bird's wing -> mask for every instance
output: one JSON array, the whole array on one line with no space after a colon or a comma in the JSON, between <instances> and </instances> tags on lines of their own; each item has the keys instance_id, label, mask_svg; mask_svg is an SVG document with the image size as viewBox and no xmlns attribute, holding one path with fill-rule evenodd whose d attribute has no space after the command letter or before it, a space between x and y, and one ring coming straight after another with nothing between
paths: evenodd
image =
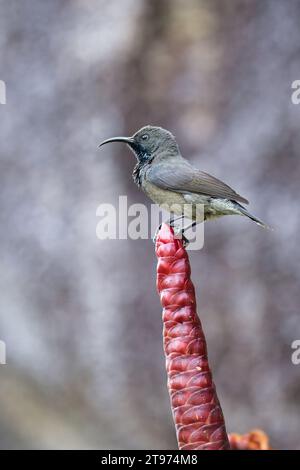
<instances>
[{"instance_id":1,"label":"bird's wing","mask_svg":"<svg viewBox=\"0 0 300 470\"><path fill-rule=\"evenodd\" d=\"M247 200L235 192L231 187L214 177L206 173L194 168L184 159L180 159L180 161L176 160L168 162L161 162L151 166L147 174L148 181L157 186L163 189L168 189L183 193L186 192L202 194L219 198L223 198L248 204Z\"/></svg>"}]
</instances>

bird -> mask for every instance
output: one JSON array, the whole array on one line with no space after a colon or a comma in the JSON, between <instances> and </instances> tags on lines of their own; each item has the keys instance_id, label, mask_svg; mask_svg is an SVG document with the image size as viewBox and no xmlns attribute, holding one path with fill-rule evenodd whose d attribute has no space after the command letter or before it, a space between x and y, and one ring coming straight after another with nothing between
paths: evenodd
<instances>
[{"instance_id":1,"label":"bird","mask_svg":"<svg viewBox=\"0 0 300 470\"><path fill-rule=\"evenodd\" d=\"M172 215L169 221L171 226L180 219L186 217L193 222L181 230L181 235L185 242L189 242L184 236L184 232L198 223L218 218L227 215L238 215L247 217L263 228L270 228L267 224L250 213L244 206L248 201L229 186L217 178L196 168L186 159L182 155L174 135L170 131L158 126L147 125L141 128L132 137L115 137L107 139L100 143L99 147L114 142L122 142L127 144L136 157L137 161L133 171L133 180L153 202L164 208L168 208Z\"/></svg>"}]
</instances>

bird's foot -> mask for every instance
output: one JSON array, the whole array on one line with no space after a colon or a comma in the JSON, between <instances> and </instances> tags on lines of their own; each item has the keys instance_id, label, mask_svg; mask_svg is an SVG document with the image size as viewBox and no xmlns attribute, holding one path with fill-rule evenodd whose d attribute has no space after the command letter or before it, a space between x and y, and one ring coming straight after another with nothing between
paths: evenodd
<instances>
[{"instance_id":1,"label":"bird's foot","mask_svg":"<svg viewBox=\"0 0 300 470\"><path fill-rule=\"evenodd\" d=\"M152 239L154 244L156 244L156 240L159 232L162 226L162 224L160 224L157 228L154 235L153 239Z\"/></svg>"},{"instance_id":2,"label":"bird's foot","mask_svg":"<svg viewBox=\"0 0 300 470\"><path fill-rule=\"evenodd\" d=\"M175 237L176 239L180 239L181 240L184 247L187 247L189 243L189 240L185 237L184 232L184 230L183 230L179 227L174 226L170 223L169 225L173 228ZM157 228L155 232L155 234L152 240L155 245L156 241L159 232L162 226L162 224L160 224Z\"/></svg>"},{"instance_id":3,"label":"bird's foot","mask_svg":"<svg viewBox=\"0 0 300 470\"><path fill-rule=\"evenodd\" d=\"M180 239L181 240L184 247L187 247L189 243L189 240L185 237L184 232L182 229L183 228L177 227L176 226L172 229L174 230L174 234L176 239Z\"/></svg>"}]
</instances>

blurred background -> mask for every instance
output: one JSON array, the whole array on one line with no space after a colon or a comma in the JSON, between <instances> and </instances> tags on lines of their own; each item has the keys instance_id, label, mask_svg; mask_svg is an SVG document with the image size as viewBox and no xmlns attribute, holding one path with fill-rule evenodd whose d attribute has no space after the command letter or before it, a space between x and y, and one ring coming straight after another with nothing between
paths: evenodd
<instances>
[{"instance_id":1,"label":"blurred background","mask_svg":"<svg viewBox=\"0 0 300 470\"><path fill-rule=\"evenodd\" d=\"M175 133L183 153L200 168L224 180L251 201L250 210L275 228L274 232L262 229L246 219L231 217L206 224L204 250L190 253L193 278L197 291L199 312L207 338L209 356L229 432L244 433L257 426L269 433L273 447L283 449L300 448L300 367L291 363L291 342L300 338L299 306L300 302L299 245L300 107L291 103L291 83L300 78L300 2L295 0L79 0L0 0L0 79L7 83L7 105L1 105L1 252L0 339L7 343L7 365L0 366L0 448L28 448L175 449L176 443L167 390L162 344L161 309L155 287L156 260L152 240L98 240L96 236L96 209L100 203L117 204L119 195L128 195L128 203L150 203L134 184L131 175L135 161L127 147L116 144L97 151L98 142L111 136L131 134L145 124L161 125Z\"/></svg>"}]
</instances>

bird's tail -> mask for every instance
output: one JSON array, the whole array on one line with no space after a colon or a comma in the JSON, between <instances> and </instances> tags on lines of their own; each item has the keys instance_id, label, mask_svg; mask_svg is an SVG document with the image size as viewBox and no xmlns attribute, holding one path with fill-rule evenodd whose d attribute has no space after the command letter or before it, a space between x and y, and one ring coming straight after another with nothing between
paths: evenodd
<instances>
[{"instance_id":1,"label":"bird's tail","mask_svg":"<svg viewBox=\"0 0 300 470\"><path fill-rule=\"evenodd\" d=\"M240 212L245 216L251 219L252 220L257 224L262 227L271 230L273 230L272 227L271 227L265 223L261 220L254 216L250 213L247 210L247 209L242 206L243 205L238 204Z\"/></svg>"}]
</instances>

